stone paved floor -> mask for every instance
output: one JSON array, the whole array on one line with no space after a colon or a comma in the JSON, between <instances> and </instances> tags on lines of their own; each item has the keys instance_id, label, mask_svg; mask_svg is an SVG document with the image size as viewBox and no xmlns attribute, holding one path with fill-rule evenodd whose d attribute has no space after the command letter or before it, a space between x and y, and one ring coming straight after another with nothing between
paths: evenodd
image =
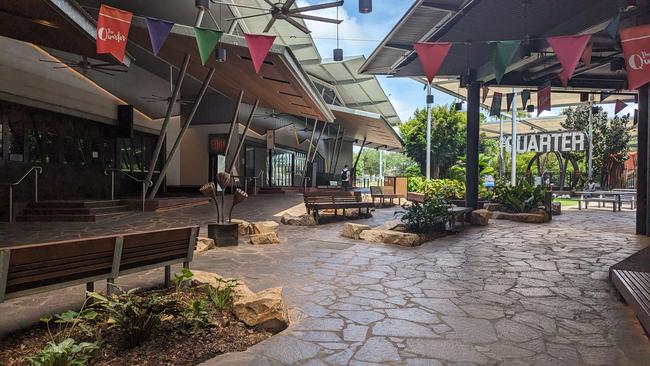
<instances>
[{"instance_id":1,"label":"stone paved floor","mask_svg":"<svg viewBox=\"0 0 650 366\"><path fill-rule=\"evenodd\" d=\"M357 242L339 237L341 222L315 228L281 227L282 245L255 247L247 245L212 251L195 259L194 268L242 278L254 289L284 285L293 323L288 330L241 353L224 355L209 361L206 365L346 364L357 365L395 364L420 365L650 365L650 343L631 311L619 298L607 278L608 267L649 244L646 239L634 235L634 213L590 209L586 211L569 210L546 225L519 224L503 221L491 221L490 226L482 228L469 227L462 233L429 242L418 248L403 248ZM201 207L156 215L134 216L88 227L81 225L53 231L25 226L7 231L1 226L0 240L7 243L47 238L51 234L57 237L88 235L117 229L124 230L209 222L210 207ZM34 319L51 310L68 308L81 301L82 287L11 301L0 305L0 331ZM242 217L279 219L279 212L284 209L301 210L298 196L288 195L284 197L258 197L241 210ZM118 283L127 286L150 285L162 279L161 270L121 278ZM375 224L392 218L392 208L375 211L375 217L366 221Z\"/></svg>"}]
</instances>

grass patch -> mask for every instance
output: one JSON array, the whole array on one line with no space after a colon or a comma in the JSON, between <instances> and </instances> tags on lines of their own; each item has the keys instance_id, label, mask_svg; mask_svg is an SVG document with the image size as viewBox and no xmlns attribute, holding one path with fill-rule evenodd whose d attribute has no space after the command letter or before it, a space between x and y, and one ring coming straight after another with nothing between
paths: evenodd
<instances>
[{"instance_id":1,"label":"grass patch","mask_svg":"<svg viewBox=\"0 0 650 366\"><path fill-rule=\"evenodd\" d=\"M552 201L554 202L560 202L562 207L577 207L579 202L578 201L577 199L557 198Z\"/></svg>"}]
</instances>

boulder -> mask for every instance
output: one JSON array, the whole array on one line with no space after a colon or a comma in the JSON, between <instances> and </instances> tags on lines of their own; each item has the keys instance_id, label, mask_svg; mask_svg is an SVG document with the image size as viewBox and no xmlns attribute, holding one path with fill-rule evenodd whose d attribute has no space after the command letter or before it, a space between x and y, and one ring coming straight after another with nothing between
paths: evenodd
<instances>
[{"instance_id":1,"label":"boulder","mask_svg":"<svg viewBox=\"0 0 650 366\"><path fill-rule=\"evenodd\" d=\"M237 223L238 225L238 230L240 235L244 235L245 236L250 235L251 225L248 221L237 219L232 219L232 223Z\"/></svg>"},{"instance_id":2,"label":"boulder","mask_svg":"<svg viewBox=\"0 0 650 366\"><path fill-rule=\"evenodd\" d=\"M272 232L267 232L269 233L257 234L253 234L249 236L249 243L253 245L258 245L279 244L280 242L279 238L277 234L278 233Z\"/></svg>"},{"instance_id":3,"label":"boulder","mask_svg":"<svg viewBox=\"0 0 650 366\"><path fill-rule=\"evenodd\" d=\"M483 226L487 226L489 222L490 214L489 210L483 209L478 209L480 210L475 210L471 212L470 217L470 222L472 225Z\"/></svg>"},{"instance_id":4,"label":"boulder","mask_svg":"<svg viewBox=\"0 0 650 366\"><path fill-rule=\"evenodd\" d=\"M216 246L214 240L206 237L197 237L196 242L196 251L199 253L203 253L209 250L216 248Z\"/></svg>"},{"instance_id":5,"label":"boulder","mask_svg":"<svg viewBox=\"0 0 650 366\"><path fill-rule=\"evenodd\" d=\"M278 222L270 221L263 221L259 222L255 222L251 223L250 234L258 234L275 233L277 234L279 226Z\"/></svg>"},{"instance_id":6,"label":"boulder","mask_svg":"<svg viewBox=\"0 0 650 366\"><path fill-rule=\"evenodd\" d=\"M427 236L416 234L397 231L376 229L371 229L362 231L359 236L362 240L369 242L376 242L388 244L391 244L409 247L418 246L427 240Z\"/></svg>"},{"instance_id":7,"label":"boulder","mask_svg":"<svg viewBox=\"0 0 650 366\"><path fill-rule=\"evenodd\" d=\"M255 326L269 330L275 333L279 332L287 328L289 319L287 310L282 298L282 293L283 289L280 286L255 293L251 292L243 296L237 296L233 303L233 309L237 318L245 323L249 326Z\"/></svg>"},{"instance_id":8,"label":"boulder","mask_svg":"<svg viewBox=\"0 0 650 366\"><path fill-rule=\"evenodd\" d=\"M306 214L299 216L295 216L285 213L281 219L281 223L285 225L300 226L316 226L316 221L312 215Z\"/></svg>"},{"instance_id":9,"label":"boulder","mask_svg":"<svg viewBox=\"0 0 650 366\"><path fill-rule=\"evenodd\" d=\"M341 235L344 237L355 239L359 239L360 234L364 231L366 230L370 230L371 228L370 226L366 225L350 223L348 222L349 223L345 223Z\"/></svg>"},{"instance_id":10,"label":"boulder","mask_svg":"<svg viewBox=\"0 0 650 366\"><path fill-rule=\"evenodd\" d=\"M491 212L496 211L500 211L500 212L504 211L504 206L498 203L485 203L483 207L487 210Z\"/></svg>"},{"instance_id":11,"label":"boulder","mask_svg":"<svg viewBox=\"0 0 650 366\"><path fill-rule=\"evenodd\" d=\"M381 225L374 228L380 230L393 230L398 227L402 226L404 224L399 220L390 220L385 222Z\"/></svg>"},{"instance_id":12,"label":"boulder","mask_svg":"<svg viewBox=\"0 0 650 366\"><path fill-rule=\"evenodd\" d=\"M517 222L530 223L545 223L550 221L550 217L546 211L541 209L531 211L530 213L509 213L503 212L493 213L493 217L497 219L502 219L509 220Z\"/></svg>"}]
</instances>

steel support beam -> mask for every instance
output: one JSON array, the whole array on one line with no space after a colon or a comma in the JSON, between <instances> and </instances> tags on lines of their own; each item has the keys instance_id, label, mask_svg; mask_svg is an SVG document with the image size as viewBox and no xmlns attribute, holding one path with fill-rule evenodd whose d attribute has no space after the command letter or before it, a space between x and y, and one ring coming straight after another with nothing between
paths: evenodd
<instances>
[{"instance_id":1,"label":"steel support beam","mask_svg":"<svg viewBox=\"0 0 650 366\"><path fill-rule=\"evenodd\" d=\"M149 196L149 199L154 199L161 184L164 179L169 166L181 143L194 117L205 94L215 72L215 67L211 68L203 83L199 93L194 102L193 107L178 136L177 137L173 146L166 160L163 168Z\"/></svg>"},{"instance_id":2,"label":"steel support beam","mask_svg":"<svg viewBox=\"0 0 650 366\"><path fill-rule=\"evenodd\" d=\"M340 139L341 140L338 146L338 150L336 152L336 156L334 166L334 170L338 165L338 164L340 153L342 149L342 146L344 141L345 129L343 129ZM335 169L333 173L334 174L336 174L336 170Z\"/></svg>"},{"instance_id":3,"label":"steel support beam","mask_svg":"<svg viewBox=\"0 0 650 366\"><path fill-rule=\"evenodd\" d=\"M311 162L313 165L313 161L314 161L318 151L318 144L319 144L322 137L327 126L327 122L324 121L324 124L322 129L321 130L314 146L314 152L311 158Z\"/></svg>"},{"instance_id":4,"label":"steel support beam","mask_svg":"<svg viewBox=\"0 0 650 366\"><path fill-rule=\"evenodd\" d=\"M367 140L367 136L364 136L364 139L361 145L360 150L355 160L352 171L354 175L353 176L356 181L356 171L359 160L361 156Z\"/></svg>"},{"instance_id":5,"label":"steel support beam","mask_svg":"<svg viewBox=\"0 0 650 366\"><path fill-rule=\"evenodd\" d=\"M306 161L310 161L310 157L312 148L313 141L317 127L318 121L316 120L314 120L314 125L312 130L311 137L309 140L309 145L307 154L306 159ZM306 125L307 127L307 122Z\"/></svg>"},{"instance_id":6,"label":"steel support beam","mask_svg":"<svg viewBox=\"0 0 650 366\"><path fill-rule=\"evenodd\" d=\"M242 134L235 152L235 154L231 160L230 164L228 168L227 173L231 174L235 164L237 162L240 152L245 141L246 136L256 112L259 105L259 100L256 100L254 104Z\"/></svg>"},{"instance_id":7,"label":"steel support beam","mask_svg":"<svg viewBox=\"0 0 650 366\"><path fill-rule=\"evenodd\" d=\"M229 131L228 137L225 150L225 155L224 164L227 164L227 160L229 153L230 147L232 140L232 136L234 135L236 126L238 126L238 119L241 105L243 100L244 94L244 90L241 90L239 95L237 104L235 110ZM212 176L211 179L215 179Z\"/></svg>"},{"instance_id":8,"label":"steel support beam","mask_svg":"<svg viewBox=\"0 0 650 366\"><path fill-rule=\"evenodd\" d=\"M650 234L648 230L648 189L650 188L648 184L648 163L650 159L648 159L649 152L648 139L650 112L649 108L650 84L646 84L639 89L638 118L638 137L637 184L637 200L636 223L636 233L640 235L646 235Z\"/></svg>"},{"instance_id":9,"label":"steel support beam","mask_svg":"<svg viewBox=\"0 0 650 366\"><path fill-rule=\"evenodd\" d=\"M159 135L149 166L146 178L144 183L147 188L149 186L164 142L166 137L166 134L173 110L174 105L178 99L190 60L190 54L185 54L184 58L176 84L173 90L161 128Z\"/></svg>"},{"instance_id":10,"label":"steel support beam","mask_svg":"<svg viewBox=\"0 0 650 366\"><path fill-rule=\"evenodd\" d=\"M478 208L479 163L479 145L480 123L480 82L473 81L467 85L468 104L467 109L466 161L466 207Z\"/></svg>"},{"instance_id":11,"label":"steel support beam","mask_svg":"<svg viewBox=\"0 0 650 366\"><path fill-rule=\"evenodd\" d=\"M337 129L335 143L334 148L331 153L329 168L329 170L330 174L334 174L334 167L333 165L334 161L334 157L338 146L339 140L339 136L341 128L341 125L339 124Z\"/></svg>"}]
</instances>

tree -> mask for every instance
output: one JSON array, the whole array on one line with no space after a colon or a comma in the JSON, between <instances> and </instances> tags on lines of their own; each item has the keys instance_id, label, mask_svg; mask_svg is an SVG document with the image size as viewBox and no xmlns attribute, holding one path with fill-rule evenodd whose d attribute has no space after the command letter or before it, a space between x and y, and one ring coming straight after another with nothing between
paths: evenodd
<instances>
[{"instance_id":1,"label":"tree","mask_svg":"<svg viewBox=\"0 0 650 366\"><path fill-rule=\"evenodd\" d=\"M384 176L395 176L404 175L408 167L416 164L409 157L401 153L393 152L383 152L384 164ZM365 149L362 151L357 170L366 175L379 175L379 151L372 149Z\"/></svg>"},{"instance_id":2,"label":"tree","mask_svg":"<svg viewBox=\"0 0 650 366\"><path fill-rule=\"evenodd\" d=\"M449 169L465 152L465 142L467 118L465 112L455 111L452 104L451 106L436 106L431 109L432 120L431 139L431 170L433 179L448 176ZM416 109L412 118L400 126L400 132L405 144L405 153L420 166L421 170L425 172L426 158L426 126L427 114L426 109Z\"/></svg>"},{"instance_id":3,"label":"tree","mask_svg":"<svg viewBox=\"0 0 650 366\"><path fill-rule=\"evenodd\" d=\"M593 131L593 179L599 181L604 186L614 185L610 176L611 171L622 165L628 157L629 145L631 138L630 130L627 126L629 122L629 114L622 117L615 116L613 119L608 119L607 113L599 107L597 113L593 113L592 117ZM562 112L567 118L562 127L569 130L575 130L585 132L588 136L589 126L589 106L582 105L574 108L567 108ZM588 159L588 146L587 151L582 154L575 154L577 158Z\"/></svg>"}]
</instances>

